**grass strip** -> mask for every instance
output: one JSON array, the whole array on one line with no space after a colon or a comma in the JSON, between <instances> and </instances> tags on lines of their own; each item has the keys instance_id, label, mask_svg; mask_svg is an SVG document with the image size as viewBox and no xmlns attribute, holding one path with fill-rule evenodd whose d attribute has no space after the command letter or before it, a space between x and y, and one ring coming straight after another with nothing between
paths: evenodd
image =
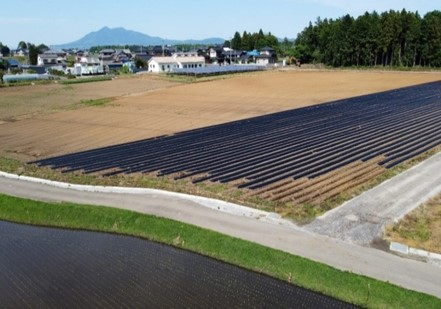
<instances>
[{"instance_id":1,"label":"grass strip","mask_svg":"<svg viewBox=\"0 0 441 309\"><path fill-rule=\"evenodd\" d=\"M411 247L425 250L430 252L441 253L441 192L410 213L406 215L403 219L396 223L386 226L384 234L384 238L389 241L394 241L406 244Z\"/></svg>"},{"instance_id":2,"label":"grass strip","mask_svg":"<svg viewBox=\"0 0 441 309\"><path fill-rule=\"evenodd\" d=\"M114 98L102 98L100 99L81 100L79 104L90 107L93 106L97 107L97 106L101 107L105 106L110 102L114 101L116 99Z\"/></svg>"},{"instance_id":3,"label":"grass strip","mask_svg":"<svg viewBox=\"0 0 441 309\"><path fill-rule=\"evenodd\" d=\"M0 219L6 221L44 226L107 232L139 237L174 246L201 254L255 271L260 272L285 281L292 276L292 282L302 287L364 307L373 308L441 308L441 299L428 295L398 287L392 284L348 272L338 270L326 265L247 241L227 236L219 233L171 220L138 213L130 211L98 206L90 206L67 203L57 204L23 199L0 194Z\"/></svg>"},{"instance_id":4,"label":"grass strip","mask_svg":"<svg viewBox=\"0 0 441 309\"><path fill-rule=\"evenodd\" d=\"M104 81L108 81L112 80L113 77L111 76L96 76L98 77L79 78L62 80L61 83L61 84L65 85L74 84L86 83Z\"/></svg>"}]
</instances>

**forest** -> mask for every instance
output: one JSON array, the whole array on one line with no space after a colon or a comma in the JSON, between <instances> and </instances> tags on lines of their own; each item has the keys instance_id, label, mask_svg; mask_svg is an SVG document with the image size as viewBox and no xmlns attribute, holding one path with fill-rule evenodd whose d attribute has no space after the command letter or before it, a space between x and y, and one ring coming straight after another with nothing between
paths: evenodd
<instances>
[{"instance_id":1,"label":"forest","mask_svg":"<svg viewBox=\"0 0 441 309\"><path fill-rule=\"evenodd\" d=\"M417 66L428 67L441 67L441 11L432 11L421 17L418 12L411 12L404 10L396 11L392 10L379 14L375 11L371 13L367 12L356 18L346 15L337 19L323 19L318 18L314 24L310 23L297 37L294 42L293 55L304 63L322 63L326 65L335 67L364 66L368 67L375 66L413 67Z\"/></svg>"}]
</instances>

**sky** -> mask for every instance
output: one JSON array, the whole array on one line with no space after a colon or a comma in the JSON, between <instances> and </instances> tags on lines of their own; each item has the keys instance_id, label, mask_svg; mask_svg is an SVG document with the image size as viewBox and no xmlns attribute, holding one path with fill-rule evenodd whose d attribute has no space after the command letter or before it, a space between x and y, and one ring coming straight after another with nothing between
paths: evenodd
<instances>
[{"instance_id":1,"label":"sky","mask_svg":"<svg viewBox=\"0 0 441 309\"><path fill-rule=\"evenodd\" d=\"M423 16L430 11L440 9L439 0L305 0L225 0L221 1L189 0L146 1L140 0L82 0L68 1L50 0L0 0L0 42L12 49L17 47L19 41L23 41L38 44L54 45L68 43L78 40L90 32L98 30L105 26L112 28L120 27L167 39L202 39L216 37L230 39L238 30L242 35L243 31L254 33L261 29L266 33L270 32L278 37L294 39L310 22L315 22L317 17L334 19L349 14L355 17L375 10L380 13L391 9L400 10L417 11Z\"/></svg>"}]
</instances>

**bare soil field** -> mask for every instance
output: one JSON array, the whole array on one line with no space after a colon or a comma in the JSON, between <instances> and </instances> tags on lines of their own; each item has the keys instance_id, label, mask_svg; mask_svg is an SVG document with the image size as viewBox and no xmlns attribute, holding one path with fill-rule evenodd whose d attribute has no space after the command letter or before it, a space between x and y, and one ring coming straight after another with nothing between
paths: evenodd
<instances>
[{"instance_id":1,"label":"bare soil field","mask_svg":"<svg viewBox=\"0 0 441 309\"><path fill-rule=\"evenodd\" d=\"M0 108L0 155L25 161L142 139L246 118L330 101L338 99L372 93L439 80L439 74L431 73L359 72L352 71L330 72L296 71L274 71L241 75L206 82L189 84L178 84L152 75L87 84L71 85L64 86L59 84L4 88L0 90L1 95ZM80 101L113 97L113 102L104 106L90 107L82 107Z\"/></svg>"},{"instance_id":2,"label":"bare soil field","mask_svg":"<svg viewBox=\"0 0 441 309\"><path fill-rule=\"evenodd\" d=\"M79 103L83 101L105 98L111 98L170 87L177 84L157 77L145 76L141 75L134 78L118 77L111 81L106 81L89 83L71 84L64 85L60 83L56 82L49 84L34 85L15 87L0 88L1 99L0 102L0 121L14 121L31 117L40 114L52 113L66 109L77 108Z\"/></svg>"}]
</instances>

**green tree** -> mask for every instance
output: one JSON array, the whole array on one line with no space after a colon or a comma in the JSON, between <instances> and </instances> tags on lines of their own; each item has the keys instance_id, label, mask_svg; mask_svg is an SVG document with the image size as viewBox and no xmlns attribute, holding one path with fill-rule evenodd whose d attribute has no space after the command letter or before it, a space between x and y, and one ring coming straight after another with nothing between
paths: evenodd
<instances>
[{"instance_id":1,"label":"green tree","mask_svg":"<svg viewBox=\"0 0 441 309\"><path fill-rule=\"evenodd\" d=\"M10 54L10 50L8 46L4 45L0 42L0 52L3 56L8 57Z\"/></svg>"},{"instance_id":2,"label":"green tree","mask_svg":"<svg viewBox=\"0 0 441 309\"><path fill-rule=\"evenodd\" d=\"M242 42L241 49L243 50L250 51L254 49L254 47L251 41L250 35L251 36L248 32L244 31L242 37Z\"/></svg>"},{"instance_id":3,"label":"green tree","mask_svg":"<svg viewBox=\"0 0 441 309\"><path fill-rule=\"evenodd\" d=\"M408 29L405 40L404 52L405 56L405 65L410 67L413 66L420 65L421 57L421 40L422 34L421 29L422 19L417 11L416 13L408 13L406 20L408 24Z\"/></svg>"},{"instance_id":4,"label":"green tree","mask_svg":"<svg viewBox=\"0 0 441 309\"><path fill-rule=\"evenodd\" d=\"M119 73L125 75L125 74L129 74L130 72L130 68L128 66L124 65L123 65L119 71Z\"/></svg>"},{"instance_id":5,"label":"green tree","mask_svg":"<svg viewBox=\"0 0 441 309\"><path fill-rule=\"evenodd\" d=\"M305 28L297 37L295 41L295 57L301 60L302 63L310 63L316 60L313 55L315 50L319 48L318 39L318 28L312 25L311 21L308 27Z\"/></svg>"},{"instance_id":6,"label":"green tree","mask_svg":"<svg viewBox=\"0 0 441 309\"><path fill-rule=\"evenodd\" d=\"M234 36L231 41L231 48L236 50L241 49L242 45L242 40L241 36L239 32L236 32Z\"/></svg>"},{"instance_id":7,"label":"green tree","mask_svg":"<svg viewBox=\"0 0 441 309\"><path fill-rule=\"evenodd\" d=\"M293 42L292 42L286 37L285 37L280 45L280 55L283 57L290 57L294 56L294 48Z\"/></svg>"},{"instance_id":8,"label":"green tree","mask_svg":"<svg viewBox=\"0 0 441 309\"><path fill-rule=\"evenodd\" d=\"M422 53L423 63L428 66L432 66L441 67L441 11L434 11L426 14L422 22L422 43L423 41Z\"/></svg>"},{"instance_id":9,"label":"green tree","mask_svg":"<svg viewBox=\"0 0 441 309\"><path fill-rule=\"evenodd\" d=\"M7 70L8 68L8 64L4 59L0 59L0 70Z\"/></svg>"},{"instance_id":10,"label":"green tree","mask_svg":"<svg viewBox=\"0 0 441 309\"><path fill-rule=\"evenodd\" d=\"M3 84L3 79L4 73L7 69L8 68L8 64L4 59L0 59L0 84Z\"/></svg>"},{"instance_id":11,"label":"green tree","mask_svg":"<svg viewBox=\"0 0 441 309\"><path fill-rule=\"evenodd\" d=\"M44 48L48 46L41 44L37 46L31 43L29 43L27 44L29 55L29 63L32 65L36 65L38 61L38 55L44 52Z\"/></svg>"},{"instance_id":12,"label":"green tree","mask_svg":"<svg viewBox=\"0 0 441 309\"><path fill-rule=\"evenodd\" d=\"M310 23L296 38L294 52L295 56L305 62L320 62L334 66L351 66L355 65L368 66L374 65L393 66L404 66L411 67L416 65L431 66L441 66L441 11L428 12L422 19L418 13L409 12L403 9L402 11L391 10L380 15L376 12L367 13L355 19L348 14L335 20L329 19L322 20L318 18L314 25Z\"/></svg>"},{"instance_id":13,"label":"green tree","mask_svg":"<svg viewBox=\"0 0 441 309\"><path fill-rule=\"evenodd\" d=\"M144 60L140 58L136 57L135 57L134 61L136 68L143 68L147 67L147 62Z\"/></svg>"},{"instance_id":14,"label":"green tree","mask_svg":"<svg viewBox=\"0 0 441 309\"><path fill-rule=\"evenodd\" d=\"M41 44L37 46L38 49L40 53L42 53L49 50L50 49L47 45L43 44Z\"/></svg>"},{"instance_id":15,"label":"green tree","mask_svg":"<svg viewBox=\"0 0 441 309\"><path fill-rule=\"evenodd\" d=\"M28 49L27 43L23 41L20 41L17 47L17 49Z\"/></svg>"}]
</instances>

